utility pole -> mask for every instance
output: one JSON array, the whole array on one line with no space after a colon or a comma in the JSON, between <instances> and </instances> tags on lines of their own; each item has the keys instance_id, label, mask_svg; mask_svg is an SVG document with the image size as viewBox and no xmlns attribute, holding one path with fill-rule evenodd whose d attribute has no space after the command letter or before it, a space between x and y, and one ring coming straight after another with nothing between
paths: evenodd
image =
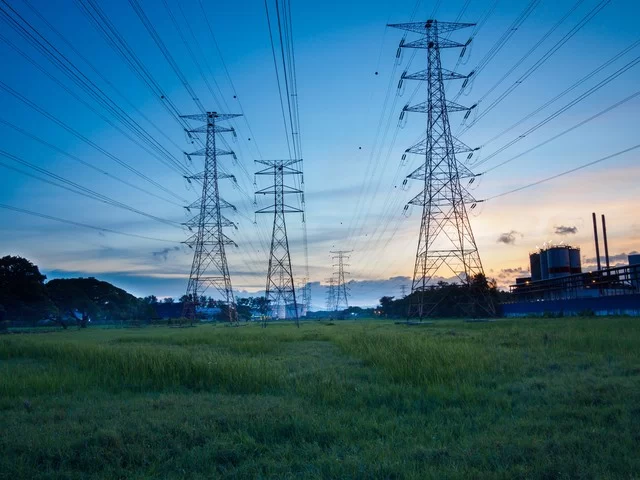
<instances>
[{"instance_id":1,"label":"utility pole","mask_svg":"<svg viewBox=\"0 0 640 480\"><path fill-rule=\"evenodd\" d=\"M350 258L347 254L352 252L350 251L331 251L330 253L334 254L331 259L338 261L333 266L339 269L333 274L337 276L337 280L335 296L336 312L348 308L348 294L345 279L345 275L350 273L344 271L344 267L349 265L344 263L344 260Z\"/></svg>"},{"instance_id":2,"label":"utility pole","mask_svg":"<svg viewBox=\"0 0 640 480\"><path fill-rule=\"evenodd\" d=\"M327 281L327 291L326 310L331 312L336 310L336 300L335 281L333 277L330 277Z\"/></svg>"},{"instance_id":3,"label":"utility pole","mask_svg":"<svg viewBox=\"0 0 640 480\"><path fill-rule=\"evenodd\" d=\"M441 68L440 49L466 46L448 38L449 33L475 24L442 22L428 20L424 22L394 24L389 26L423 35L419 40L401 44L402 48L427 49L427 69L411 74L403 73L400 82L407 80L417 80L426 82L427 101L403 108L400 119L408 112L418 112L427 114L425 138L405 151L404 159L408 153L422 155L425 161L406 178L422 181L422 191L405 205L405 211L412 205L422 206L422 215L411 292L419 294L413 296L408 316L429 317L445 297L445 290L434 288L429 282L437 275L446 278L453 277L465 287L468 300L459 305L466 315L486 314L493 315L496 307L482 284L485 280L482 264L467 213L467 204L472 210L478 203L462 184L462 179L472 183L476 176L462 163L456 159L456 154L468 152L468 160L475 151L452 136L448 116L449 112L465 111L467 117L475 106L467 108L445 99L444 80L463 79L467 82L471 74L466 76Z\"/></svg>"},{"instance_id":4,"label":"utility pole","mask_svg":"<svg viewBox=\"0 0 640 480\"><path fill-rule=\"evenodd\" d=\"M295 317L296 325L299 326L298 306L296 298L285 218L285 213L304 213L301 209L287 205L285 201L285 194L302 194L301 190L284 184L284 175L299 175L303 173L296 168L301 160L257 160L254 162L267 166L255 175L272 175L274 179L273 185L255 192L262 195L273 195L274 201L272 205L256 211L256 213L273 213L274 217L268 270L266 286L266 298L269 303L270 317L275 318L286 318Z\"/></svg>"},{"instance_id":5,"label":"utility pole","mask_svg":"<svg viewBox=\"0 0 640 480\"><path fill-rule=\"evenodd\" d=\"M189 155L194 156L205 156L203 173L185 177L189 183L193 181L202 182L202 196L187 208L188 212L194 211L199 212L184 224L192 234L184 243L194 250L193 260L183 308L183 316L193 323L200 300L209 287L213 287L220 292L226 305L229 322L237 322L237 313L225 251L225 245L237 245L222 230L226 227L238 228L233 222L221 214L222 209L236 209L232 205L219 197L218 179L230 178L235 182L235 177L220 171L217 157L227 155L236 156L232 151L219 149L216 145L216 134L228 132L235 134L234 128L219 126L218 122L239 116L239 114L220 114L216 112L208 112L204 114L189 115L181 117L207 124L187 131L191 133L206 134L205 147Z\"/></svg>"}]
</instances>

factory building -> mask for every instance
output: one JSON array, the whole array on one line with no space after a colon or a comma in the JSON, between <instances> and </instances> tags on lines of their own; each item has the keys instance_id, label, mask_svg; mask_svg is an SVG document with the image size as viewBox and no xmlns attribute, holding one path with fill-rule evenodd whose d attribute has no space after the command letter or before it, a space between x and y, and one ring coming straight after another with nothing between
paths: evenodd
<instances>
[{"instance_id":1,"label":"factory building","mask_svg":"<svg viewBox=\"0 0 640 480\"><path fill-rule=\"evenodd\" d=\"M580 248L567 245L553 245L537 250L530 254L530 268L531 276L516 279L516 283L509 288L516 301L502 304L504 316L518 316L550 314L555 315L577 315L583 313L640 315L640 254L629 255L627 265L611 267L609 261L605 219L603 215L603 237L605 249L605 267L601 263L595 216L593 213L596 248L597 270L582 272Z\"/></svg>"}]
</instances>

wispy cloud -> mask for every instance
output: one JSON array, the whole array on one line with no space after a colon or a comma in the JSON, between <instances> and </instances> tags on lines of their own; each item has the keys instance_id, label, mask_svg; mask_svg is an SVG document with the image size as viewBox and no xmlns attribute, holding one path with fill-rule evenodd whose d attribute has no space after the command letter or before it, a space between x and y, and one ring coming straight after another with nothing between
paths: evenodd
<instances>
[{"instance_id":1,"label":"wispy cloud","mask_svg":"<svg viewBox=\"0 0 640 480\"><path fill-rule=\"evenodd\" d=\"M555 226L554 228L555 230L555 234L560 235L572 235L577 233L579 229L575 226L566 226L562 225L560 226Z\"/></svg>"},{"instance_id":2,"label":"wispy cloud","mask_svg":"<svg viewBox=\"0 0 640 480\"><path fill-rule=\"evenodd\" d=\"M519 232L514 230L510 230L512 231L500 234L496 242L498 243L502 243L508 245L515 245L517 238L518 237L522 238L523 237L522 233Z\"/></svg>"},{"instance_id":3,"label":"wispy cloud","mask_svg":"<svg viewBox=\"0 0 640 480\"><path fill-rule=\"evenodd\" d=\"M622 253L611 255L609 257L610 263L615 265L616 263L623 262L626 264L629 255L635 255L640 253L640 252L634 250L627 253ZM597 263L596 257L588 257L584 259L584 264L588 265L592 265ZM602 255L600 260L604 260L604 255Z\"/></svg>"},{"instance_id":4,"label":"wispy cloud","mask_svg":"<svg viewBox=\"0 0 640 480\"><path fill-rule=\"evenodd\" d=\"M166 262L170 253L175 251L179 251L180 250L178 246L173 246L175 247L168 247L161 250L152 252L152 256L157 259L161 259L161 260Z\"/></svg>"}]
</instances>

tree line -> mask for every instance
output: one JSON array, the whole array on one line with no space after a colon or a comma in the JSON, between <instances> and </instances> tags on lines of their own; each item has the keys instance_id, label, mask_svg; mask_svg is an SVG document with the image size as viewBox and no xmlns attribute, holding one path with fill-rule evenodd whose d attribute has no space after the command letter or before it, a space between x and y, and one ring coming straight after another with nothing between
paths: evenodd
<instances>
[{"instance_id":1,"label":"tree line","mask_svg":"<svg viewBox=\"0 0 640 480\"><path fill-rule=\"evenodd\" d=\"M0 329L6 328L9 322L26 325L55 324L65 328L71 325L77 325L83 329L91 321L113 322L158 319L158 304L174 304L192 300L189 296L183 295L177 303L173 298L158 299L155 295L139 298L111 284L92 277L86 278L55 279L46 281L46 275L42 274L37 266L27 259L17 256L0 257ZM254 314L265 314L269 305L264 297L237 298L236 306L239 319L249 321ZM227 307L223 302L204 295L198 298L198 306L203 309L219 309L219 314L212 317L227 318ZM181 309L176 305L175 313L174 318L181 317Z\"/></svg>"}]
</instances>

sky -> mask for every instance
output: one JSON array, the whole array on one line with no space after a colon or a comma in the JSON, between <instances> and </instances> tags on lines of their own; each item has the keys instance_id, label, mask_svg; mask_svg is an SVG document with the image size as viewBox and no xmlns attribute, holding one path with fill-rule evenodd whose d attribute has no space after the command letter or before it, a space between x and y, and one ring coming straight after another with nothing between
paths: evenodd
<instances>
[{"instance_id":1,"label":"sky","mask_svg":"<svg viewBox=\"0 0 640 480\"><path fill-rule=\"evenodd\" d=\"M464 43L474 35L462 58L459 49L442 50L442 66L463 73L480 70L461 92L461 82L448 82L447 97L474 109L463 127L463 113L450 113L452 133L477 150L467 166L481 176L468 188L479 203L468 213L486 274L505 287L528 271L528 254L546 242L564 242L581 247L585 268L594 265L591 213L606 214L611 255L640 250L640 221L636 216L640 152L635 150L551 181L504 196L498 195L637 145L639 97L640 68L632 63L640 54L637 21L640 5L636 0L611 0L579 29L580 23L602 0L501 0L300 2L291 1L303 161L308 255L313 310L325 307L327 280L335 270L330 250L353 250L347 267L352 305L373 306L382 295L400 295L402 284L410 288L421 216L419 206L403 211L405 204L420 191L419 182L402 180L424 160L412 154L402 163L402 153L424 135L425 116L411 112L401 126L397 120L403 105L426 100L426 86L409 80L398 90L400 75L426 69L426 50L403 49L399 60L395 57L403 32L385 24L429 19L483 23L451 34L451 39ZM273 217L253 213L269 204L252 193L269 185L267 178L254 177L256 159L288 158L264 1L211 2L196 0L138 1L177 64L180 78L152 39L128 0L97 3L165 94L164 99L153 93L105 40L81 7L87 0L14 0L0 13L0 204L103 228L95 230L0 208L0 254L27 256L50 278L94 276L141 296L178 297L185 292L193 251L181 243L189 235L179 224L189 219L183 206L196 200L198 192L143 144L123 124L14 29L7 17L30 23L39 35L77 68L83 81L93 83L170 154L194 171L202 168L202 156L188 160L183 154L197 149L165 108L169 99L183 115L199 111L183 79L208 109L246 115L230 122L239 136L226 138L238 158L221 157L222 168L236 176L238 184L221 180L220 195L239 209L232 216L239 229L227 232L239 246L227 250L233 288L241 297L264 292ZM286 217L295 281L305 277L302 215L292 214ZM36 167L109 197L136 212L87 198L36 178L44 174ZM583 95L583 99L530 133L524 133ZM504 35L510 36L498 51L491 50ZM492 109L487 108L507 90L509 94ZM520 24L514 23L529 6L530 11ZM274 23L275 2L267 1ZM565 131L605 110L575 129ZM491 51L490 61L478 69Z\"/></svg>"}]
</instances>

